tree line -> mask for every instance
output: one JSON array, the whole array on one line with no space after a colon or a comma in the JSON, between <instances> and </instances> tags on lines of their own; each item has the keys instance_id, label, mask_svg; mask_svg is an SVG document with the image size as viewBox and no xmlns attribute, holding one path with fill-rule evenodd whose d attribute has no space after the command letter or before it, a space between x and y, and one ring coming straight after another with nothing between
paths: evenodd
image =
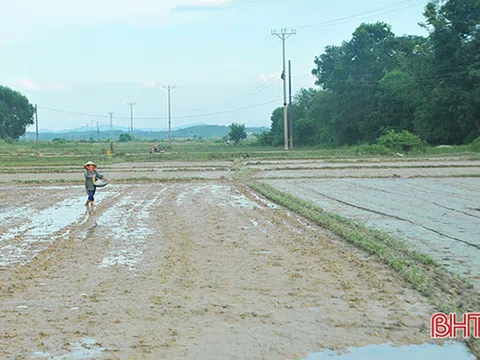
<instances>
[{"instance_id":1,"label":"tree line","mask_svg":"<svg viewBox=\"0 0 480 360\"><path fill-rule=\"evenodd\" d=\"M480 135L480 0L450 0L445 2L434 1L427 4L424 11L425 22L419 25L428 30L428 36L395 36L388 24L381 22L360 25L352 34L352 38L338 46L327 46L322 54L315 58L312 73L316 78L317 89L302 89L296 94L291 109L294 127L294 143L301 145L321 144L334 146L370 143L389 131L409 131L431 144L461 144L470 142ZM283 108L277 108L272 113L270 131L261 135L260 142L264 144L283 145Z\"/></svg>"}]
</instances>

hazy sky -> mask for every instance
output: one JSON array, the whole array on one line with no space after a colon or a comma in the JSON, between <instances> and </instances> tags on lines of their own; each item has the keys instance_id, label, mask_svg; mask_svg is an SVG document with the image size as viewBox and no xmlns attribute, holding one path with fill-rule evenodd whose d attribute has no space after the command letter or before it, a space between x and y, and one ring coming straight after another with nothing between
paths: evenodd
<instances>
[{"instance_id":1,"label":"hazy sky","mask_svg":"<svg viewBox=\"0 0 480 360\"><path fill-rule=\"evenodd\" d=\"M40 129L62 129L78 127L96 121L107 124L108 118L97 118L50 111L45 108L105 116L114 111L114 124L128 127L130 110L126 102L135 101L135 128L163 128L167 127L167 91L161 86L169 83L177 86L172 92L172 126L197 123L228 124L234 121L254 125L269 125L271 111L282 104L282 83L280 79L282 64L280 39L271 35L271 29L296 28L298 34L287 40L287 58L292 60L294 90L313 85L312 71L314 57L322 52L325 46L350 39L352 31L362 22L385 21L391 25L395 34L425 34L417 24L423 20L422 12L427 0L210 0L0 0L0 83L19 90L40 107Z\"/></svg>"}]
</instances>

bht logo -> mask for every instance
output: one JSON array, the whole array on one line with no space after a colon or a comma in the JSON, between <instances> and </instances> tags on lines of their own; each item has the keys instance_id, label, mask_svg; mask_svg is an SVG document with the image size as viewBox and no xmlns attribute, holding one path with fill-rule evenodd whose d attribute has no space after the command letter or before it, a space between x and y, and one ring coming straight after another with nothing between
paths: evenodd
<instances>
[{"instance_id":1,"label":"bht logo","mask_svg":"<svg viewBox=\"0 0 480 360\"><path fill-rule=\"evenodd\" d=\"M469 338L473 336L475 338L480 338L480 313L464 313L460 321L455 313L447 315L442 313L436 313L431 318L431 338L456 338L459 330L462 330L463 336L465 338Z\"/></svg>"}]
</instances>

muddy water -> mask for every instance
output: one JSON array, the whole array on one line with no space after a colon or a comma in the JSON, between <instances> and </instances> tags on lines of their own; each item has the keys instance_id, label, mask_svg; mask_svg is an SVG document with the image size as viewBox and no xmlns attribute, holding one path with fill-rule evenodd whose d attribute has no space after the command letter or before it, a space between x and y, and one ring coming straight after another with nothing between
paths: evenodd
<instances>
[{"instance_id":1,"label":"muddy water","mask_svg":"<svg viewBox=\"0 0 480 360\"><path fill-rule=\"evenodd\" d=\"M291 180L272 180L267 183L301 198L311 201L325 209L356 220L368 226L381 229L409 243L415 250L427 254L468 280L480 291L480 211L476 210L480 201L480 178L460 178L458 179L373 179Z\"/></svg>"},{"instance_id":2,"label":"muddy water","mask_svg":"<svg viewBox=\"0 0 480 360\"><path fill-rule=\"evenodd\" d=\"M149 219L152 206L157 206L162 203L161 195L165 192L166 188L162 188L155 192L151 199L146 199L141 201L137 201L132 193L121 198L114 207L108 209L95 220L95 224L109 229L112 244L108 255L103 258L99 267L104 268L111 267L117 265L123 265L127 267L131 270L136 269L137 265L142 259L145 248L145 244L148 237L154 234L146 224L144 220ZM126 231L129 227L131 229Z\"/></svg>"},{"instance_id":3,"label":"muddy water","mask_svg":"<svg viewBox=\"0 0 480 360\"><path fill-rule=\"evenodd\" d=\"M54 229L45 221L38 223L40 232L19 232L14 238L21 243L27 237L43 239L47 232L70 230L67 240L57 238L25 265L11 264L3 268L0 290L0 358L54 358L58 359L105 358L192 359L261 359L298 358L307 351L317 352L327 349L342 350L374 344L439 344L429 339L428 320L435 309L392 270L363 253L345 249L332 234L280 209L259 196L226 182L112 186L106 188L94 213L86 218L70 216ZM49 187L37 187L38 198L50 213L62 218L64 213L54 210L66 205L61 201L48 201ZM28 217L14 220L18 228L29 221ZM72 202L68 211L75 215L80 213ZM64 193L75 200L74 191Z\"/></svg>"},{"instance_id":4,"label":"muddy water","mask_svg":"<svg viewBox=\"0 0 480 360\"><path fill-rule=\"evenodd\" d=\"M458 343L450 343L443 346L429 344L398 347L393 347L390 345L370 345L363 348L359 348L349 349L347 353L343 354L338 354L333 351L327 351L309 354L304 360L386 360L402 360L406 359L413 360L475 360L475 357L467 352L464 346Z\"/></svg>"},{"instance_id":5,"label":"muddy water","mask_svg":"<svg viewBox=\"0 0 480 360\"><path fill-rule=\"evenodd\" d=\"M78 225L86 221L88 216L85 205L86 197L84 186L63 187L54 186L45 188L16 189L12 187L8 187L9 195L13 200L4 202L0 206L0 268L18 263L25 264L57 240L68 240L72 225ZM112 195L111 188L97 192L97 205L102 203L105 196ZM35 196L27 196L25 192L33 193ZM25 204L25 198L21 198L25 195L29 202Z\"/></svg>"}]
</instances>

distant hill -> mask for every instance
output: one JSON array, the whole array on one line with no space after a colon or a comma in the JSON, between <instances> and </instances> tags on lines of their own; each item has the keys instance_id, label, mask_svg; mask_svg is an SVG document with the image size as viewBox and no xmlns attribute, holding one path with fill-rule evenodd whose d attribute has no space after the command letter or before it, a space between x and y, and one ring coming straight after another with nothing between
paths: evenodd
<instances>
[{"instance_id":1,"label":"distant hill","mask_svg":"<svg viewBox=\"0 0 480 360\"><path fill-rule=\"evenodd\" d=\"M227 135L230 131L229 126L215 125L197 125L186 127L172 129L172 138L203 138L207 139L216 138L221 138ZM98 132L94 131L90 128L76 128L78 129L44 132L40 131L40 140L51 140L58 138L69 140L87 140L91 138L104 140L110 138L110 132L101 127ZM134 134L137 139L153 140L156 139L160 140L168 138L168 131L164 130L153 130L135 130ZM268 129L265 127L247 127L246 132L257 135ZM129 133L129 129L122 129L114 128L114 138L118 141L120 134L125 133ZM24 140L35 140L35 132L27 132Z\"/></svg>"},{"instance_id":2,"label":"distant hill","mask_svg":"<svg viewBox=\"0 0 480 360\"><path fill-rule=\"evenodd\" d=\"M48 129L40 129L41 132L48 133L62 133L81 132L86 133L90 132L97 131L96 127L93 128L88 126L84 126L76 128L63 130L58 130L56 131ZM168 131L168 128L139 128L134 131L147 132L152 131L157 132ZM196 123L185 126L178 126L172 127L172 131L185 128L197 126L204 125L208 126L208 124L200 123ZM110 132L110 126L106 124L99 124L99 128L100 132ZM113 127L114 131L118 131L129 132L129 127L125 127L119 126L114 125Z\"/></svg>"}]
</instances>

